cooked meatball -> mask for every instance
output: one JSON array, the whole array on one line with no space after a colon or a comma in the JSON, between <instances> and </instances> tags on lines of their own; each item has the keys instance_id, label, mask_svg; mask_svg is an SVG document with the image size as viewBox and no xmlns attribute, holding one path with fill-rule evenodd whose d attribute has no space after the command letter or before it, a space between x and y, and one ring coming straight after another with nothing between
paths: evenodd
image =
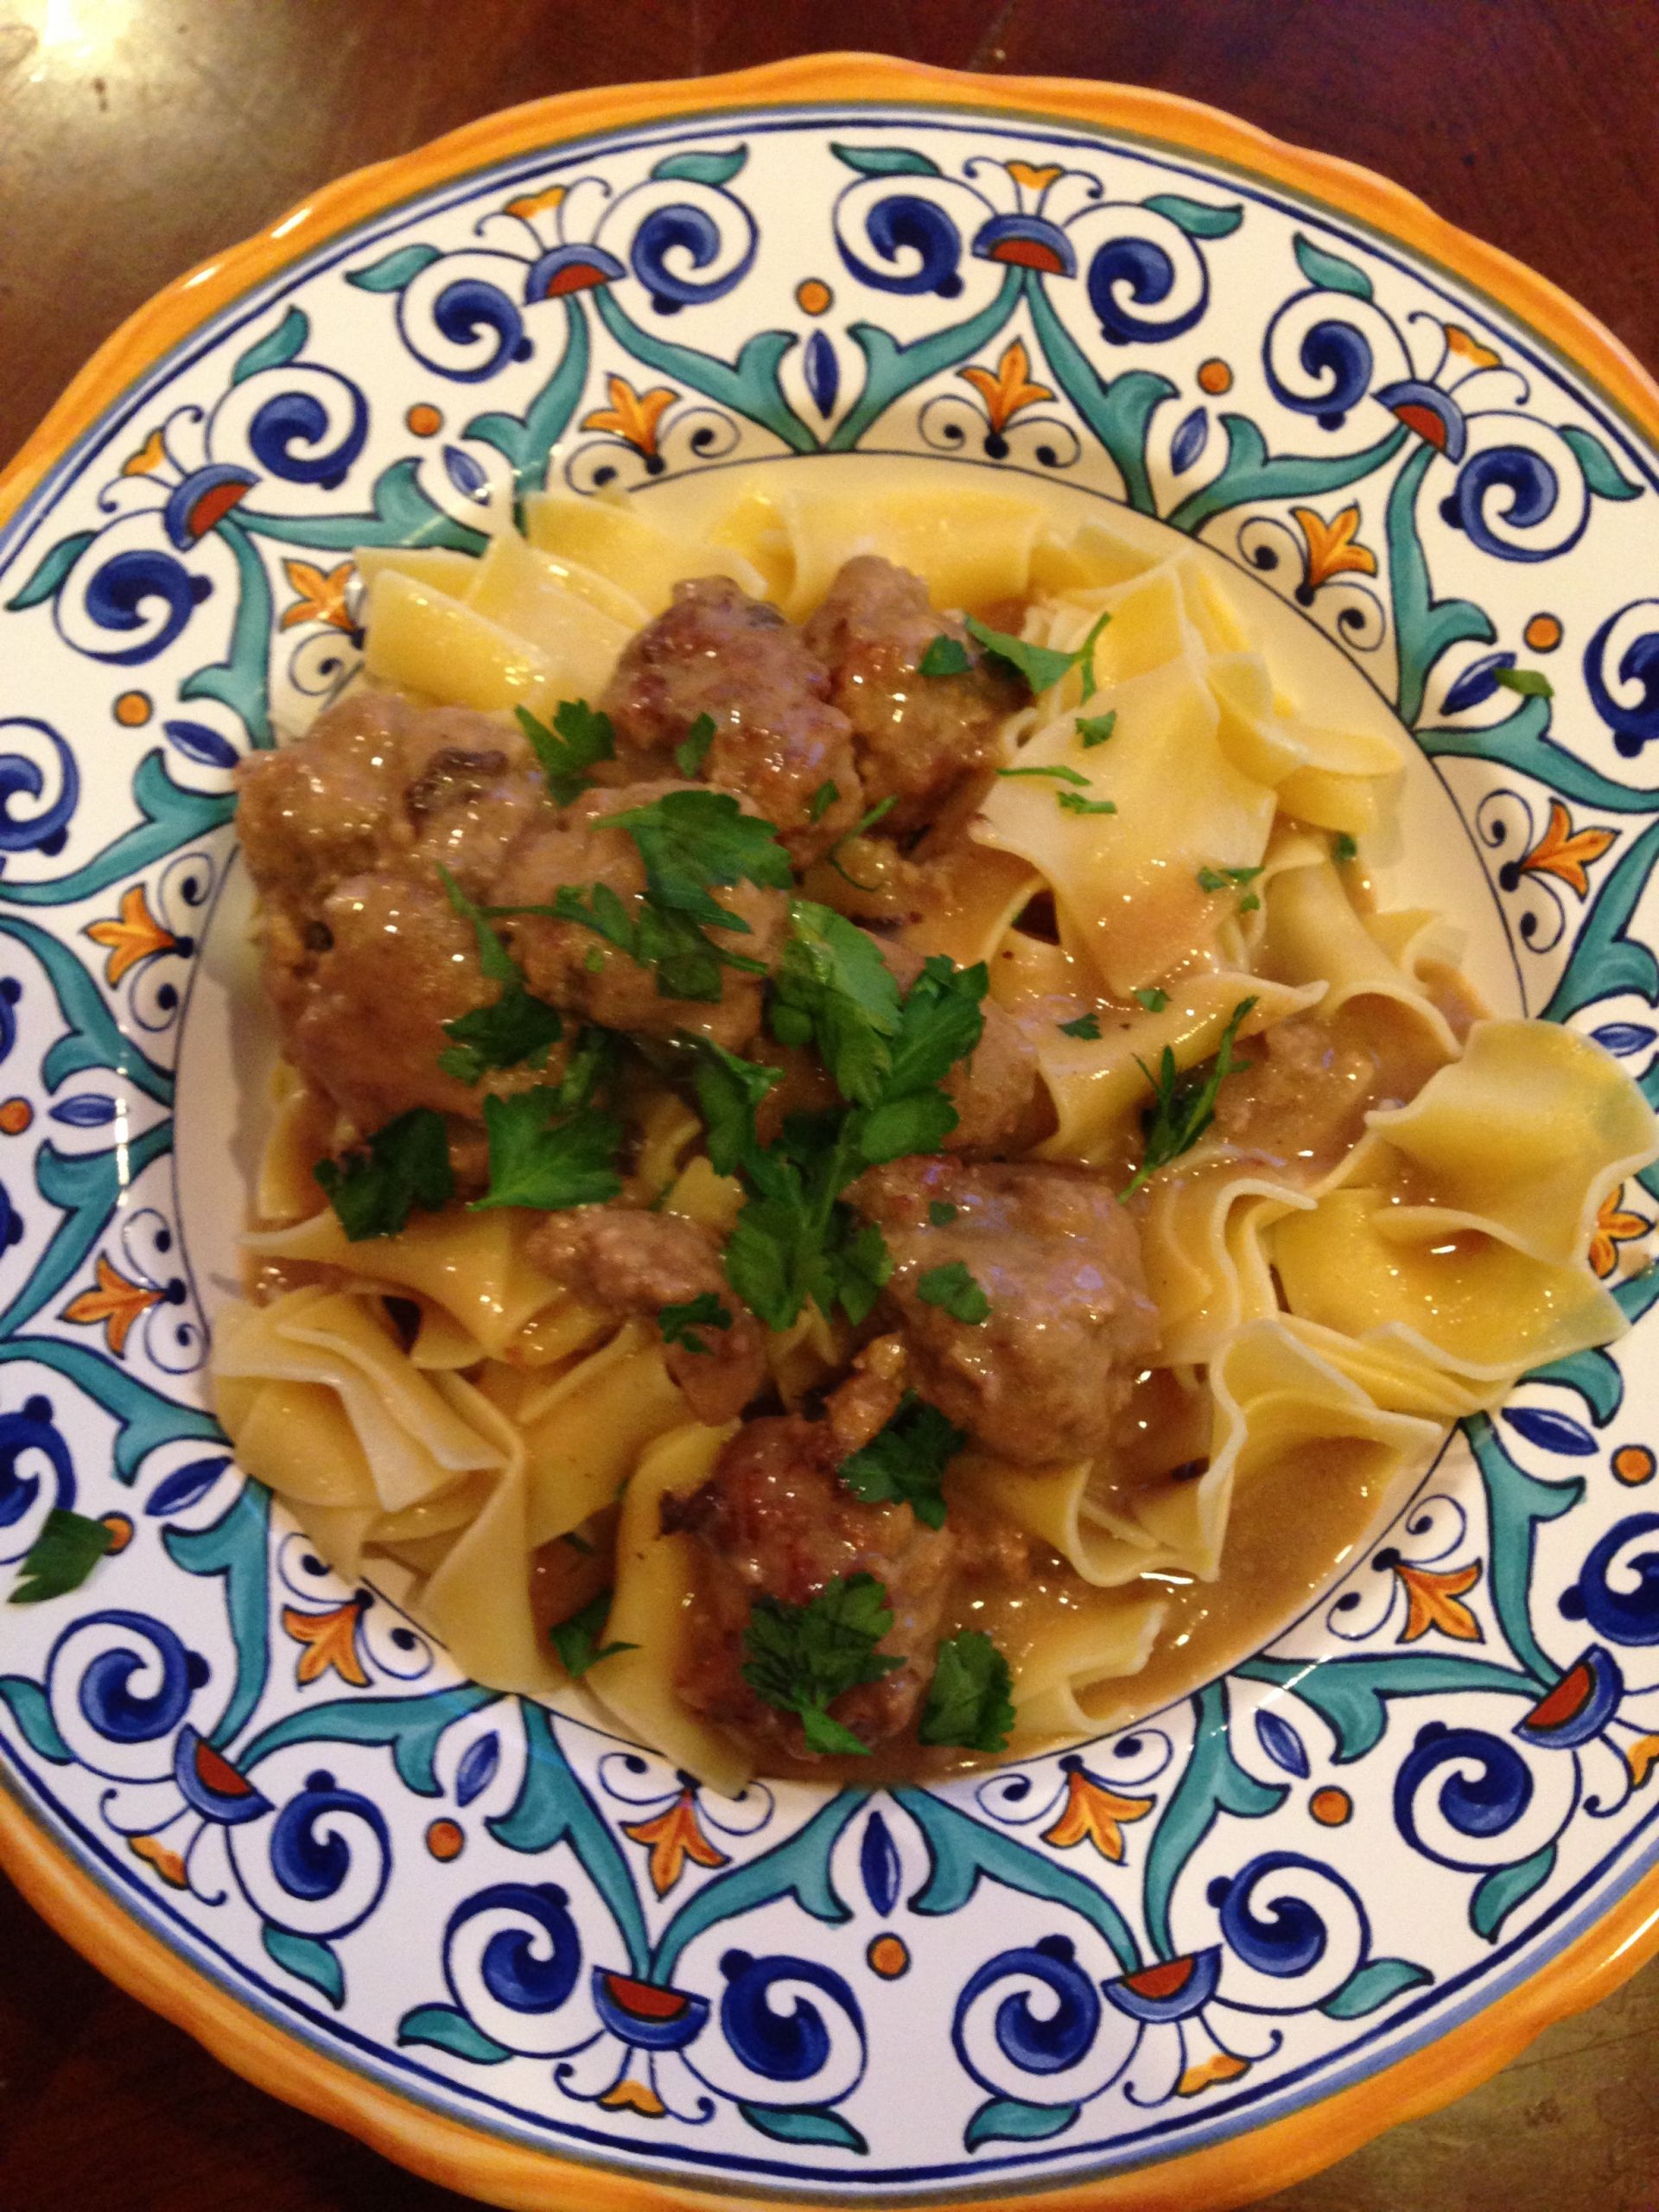
<instances>
[{"instance_id":1,"label":"cooked meatball","mask_svg":"<svg viewBox=\"0 0 1659 2212\"><path fill-rule=\"evenodd\" d=\"M702 1324L690 1332L702 1350L683 1340L665 1343L665 1363L699 1420L715 1426L735 1419L766 1380L765 1332L754 1317L740 1304L725 1280L715 1238L700 1225L679 1217L615 1207L588 1206L549 1215L531 1233L528 1249L535 1262L586 1302L623 1314L658 1319L663 1309L714 1294L730 1319L727 1327Z\"/></svg>"},{"instance_id":2,"label":"cooked meatball","mask_svg":"<svg viewBox=\"0 0 1659 2212\"><path fill-rule=\"evenodd\" d=\"M868 1172L848 1194L857 1211L882 1228L894 1265L883 1296L886 1311L902 1333L916 1388L986 1451L1024 1465L1079 1459L1106 1447L1136 1374L1148 1363L1158 1342L1158 1313L1146 1288L1135 1224L1106 1185L1080 1171L1045 1164L976 1165L931 1156L903 1160ZM960 1319L921 1296L921 1282L931 1271L957 1263L965 1267L989 1302L988 1315L978 1324ZM936 1226L930 1209L945 1204L957 1209L953 1219Z\"/></svg>"},{"instance_id":3,"label":"cooked meatball","mask_svg":"<svg viewBox=\"0 0 1659 2212\"><path fill-rule=\"evenodd\" d=\"M881 557L862 555L844 564L804 632L807 649L832 672L830 698L851 722L867 806L890 798L896 802L880 826L889 833L904 834L925 828L955 792L997 763L1001 722L1025 702L1018 686L988 667L959 622L932 609L923 580ZM922 677L917 668L932 639L942 635L964 645L973 664L963 675Z\"/></svg>"},{"instance_id":4,"label":"cooked meatball","mask_svg":"<svg viewBox=\"0 0 1659 2212\"><path fill-rule=\"evenodd\" d=\"M696 1617L688 1662L677 1686L689 1705L757 1745L796 1759L809 1757L798 1719L767 1705L743 1679L744 1634L753 1599L763 1592L791 1605L804 1605L832 1580L868 1573L884 1585L894 1624L878 1648L904 1662L879 1681L856 1686L832 1701L831 1714L871 1746L907 1728L931 1677L956 1561L957 1541L950 1524L936 1532L918 1520L909 1506L863 1504L837 1480L837 1468L870 1433L865 1405L852 1426L831 1414L816 1422L799 1415L751 1421L726 1445L709 1483L673 1510L672 1523L698 1538L703 1602Z\"/></svg>"},{"instance_id":5,"label":"cooked meatball","mask_svg":"<svg viewBox=\"0 0 1659 2212\"><path fill-rule=\"evenodd\" d=\"M863 805L848 719L828 702L829 677L793 626L769 603L753 600L728 578L712 577L676 585L671 607L626 647L602 702L619 740L619 774L659 775L701 715L709 715L716 728L701 771L707 780L748 797L757 812L775 824L798 868L824 851L857 821ZM837 794L814 815L815 798L830 784Z\"/></svg>"},{"instance_id":6,"label":"cooked meatball","mask_svg":"<svg viewBox=\"0 0 1659 2212\"><path fill-rule=\"evenodd\" d=\"M583 1019L611 1028L664 1037L683 1033L705 1034L732 1051L741 1050L760 1031L764 977L722 965L719 1001L691 1001L660 995L655 972L581 923L537 916L518 916L504 924L513 951L534 992ZM512 849L493 888L492 904L505 906L550 905L563 885L586 893L601 883L617 894L631 918L637 918L647 880L639 850L627 831L607 827L606 816L644 805L686 785L663 783L589 791L563 812L531 827ZM747 924L747 934L711 928L709 943L772 969L779 957L788 903L785 892L744 883L712 893L717 903Z\"/></svg>"},{"instance_id":7,"label":"cooked meatball","mask_svg":"<svg viewBox=\"0 0 1659 2212\"><path fill-rule=\"evenodd\" d=\"M1034 1049L1015 1019L988 998L982 1004L983 1027L980 1041L970 1056L950 1069L943 1085L958 1115L957 1125L943 1141L949 1153L992 1152L1005 1148L1017 1139L1030 1118L1037 1090L1039 1070ZM923 972L925 958L909 947L883 941L880 947L884 961L905 992Z\"/></svg>"}]
</instances>

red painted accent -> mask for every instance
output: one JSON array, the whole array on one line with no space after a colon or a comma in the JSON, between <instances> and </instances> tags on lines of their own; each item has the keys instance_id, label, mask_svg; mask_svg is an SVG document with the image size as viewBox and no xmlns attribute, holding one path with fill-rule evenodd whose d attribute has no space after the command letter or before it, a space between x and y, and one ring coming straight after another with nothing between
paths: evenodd
<instances>
[{"instance_id":1,"label":"red painted accent","mask_svg":"<svg viewBox=\"0 0 1659 2212\"><path fill-rule=\"evenodd\" d=\"M543 296L549 298L562 296L578 290L600 287L612 281L605 271L594 264L570 263L553 273Z\"/></svg>"},{"instance_id":2,"label":"red painted accent","mask_svg":"<svg viewBox=\"0 0 1659 2212\"><path fill-rule=\"evenodd\" d=\"M194 1764L198 1777L206 1787L221 1796L239 1796L251 1794L251 1786L234 1767L205 1742L198 1742L194 1752Z\"/></svg>"},{"instance_id":3,"label":"red painted accent","mask_svg":"<svg viewBox=\"0 0 1659 2212\"><path fill-rule=\"evenodd\" d=\"M618 1974L607 1974L604 1976L606 1989L620 2010L639 2019L669 2020L682 2015L688 2001L681 1993Z\"/></svg>"},{"instance_id":4,"label":"red painted accent","mask_svg":"<svg viewBox=\"0 0 1659 2212\"><path fill-rule=\"evenodd\" d=\"M1595 1688L1589 1666L1582 1661L1574 1665L1528 1714L1528 1725L1534 1728L1547 1728L1561 1724L1579 1713Z\"/></svg>"},{"instance_id":5,"label":"red painted accent","mask_svg":"<svg viewBox=\"0 0 1659 2212\"><path fill-rule=\"evenodd\" d=\"M1415 403L1404 402L1392 410L1397 418L1438 450L1444 451L1446 444L1447 430L1444 420L1433 410Z\"/></svg>"},{"instance_id":6,"label":"red painted accent","mask_svg":"<svg viewBox=\"0 0 1659 2212\"><path fill-rule=\"evenodd\" d=\"M1023 266L1052 275L1065 274L1064 260L1051 247L1037 240L1011 238L998 242L988 249L986 258L997 262Z\"/></svg>"},{"instance_id":7,"label":"red painted accent","mask_svg":"<svg viewBox=\"0 0 1659 2212\"><path fill-rule=\"evenodd\" d=\"M192 538L200 539L227 513L245 498L251 486L232 482L219 485L205 493L190 514L188 524Z\"/></svg>"},{"instance_id":8,"label":"red painted accent","mask_svg":"<svg viewBox=\"0 0 1659 2212\"><path fill-rule=\"evenodd\" d=\"M1123 1977L1123 1985L1142 1997L1154 2000L1160 2000L1173 1997L1184 1988L1192 1977L1195 1961L1190 1956L1155 1965Z\"/></svg>"}]
</instances>

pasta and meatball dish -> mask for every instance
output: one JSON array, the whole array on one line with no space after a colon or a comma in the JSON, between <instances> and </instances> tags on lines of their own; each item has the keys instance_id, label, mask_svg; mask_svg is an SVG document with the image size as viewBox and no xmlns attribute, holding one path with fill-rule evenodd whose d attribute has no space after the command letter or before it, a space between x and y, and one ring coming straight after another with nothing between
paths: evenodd
<instances>
[{"instance_id":1,"label":"pasta and meatball dish","mask_svg":"<svg viewBox=\"0 0 1659 2212\"><path fill-rule=\"evenodd\" d=\"M367 671L308 730L240 771L239 842L258 896L264 985L284 1055L248 1242L248 1294L215 1327L217 1404L243 1465L275 1491L340 1573L374 1574L484 1683L541 1697L579 1688L614 1727L721 1789L767 1772L913 1774L1098 1730L1217 1670L1304 1606L1464 1415L1496 1402L1524 1370L1618 1334L1620 1311L1586 1258L1599 1202L1654 1149L1649 1109L1597 1046L1555 1025L1485 1016L1437 916L1379 905L1372 870L1395 839L1402 752L1292 695L1208 554L1149 550L1099 521L1064 531L1018 496L927 486L849 504L747 491L697 534L658 526L644 503L539 497L486 555L364 552Z\"/></svg>"}]
</instances>

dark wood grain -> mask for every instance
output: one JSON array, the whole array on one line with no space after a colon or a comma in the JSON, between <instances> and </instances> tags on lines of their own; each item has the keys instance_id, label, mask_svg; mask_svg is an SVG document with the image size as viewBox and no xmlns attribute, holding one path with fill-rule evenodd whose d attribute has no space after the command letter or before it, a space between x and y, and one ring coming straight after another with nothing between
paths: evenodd
<instances>
[{"instance_id":1,"label":"dark wood grain","mask_svg":"<svg viewBox=\"0 0 1659 2212\"><path fill-rule=\"evenodd\" d=\"M1212 101L1287 137L1375 166L1551 276L1593 309L1650 365L1659 365L1659 236L1651 186L1659 140L1659 6L1648 0L867 0L853 10L817 0L74 0L0 1L0 454L15 448L95 344L122 318L185 267L270 220L316 184L498 107L552 92L622 79L700 73L852 42L948 66L1134 80ZM460 2202L268 2099L114 1990L0 1885L0 2208L6 2212L436 2212ZM1507 2074L1443 2113L1406 2126L1275 2202L1287 2212L1659 2212L1659 1967L1605 2005L1551 2031Z\"/></svg>"}]
</instances>

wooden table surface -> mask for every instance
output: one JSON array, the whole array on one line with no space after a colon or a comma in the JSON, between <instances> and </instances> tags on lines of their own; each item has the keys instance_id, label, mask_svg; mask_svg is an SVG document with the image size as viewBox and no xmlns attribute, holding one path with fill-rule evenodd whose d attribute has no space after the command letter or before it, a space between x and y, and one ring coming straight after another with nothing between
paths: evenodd
<instances>
[{"instance_id":1,"label":"wooden table surface","mask_svg":"<svg viewBox=\"0 0 1659 2212\"><path fill-rule=\"evenodd\" d=\"M1289 139L1370 164L1556 280L1605 320L1650 367L1659 368L1659 234L1652 185L1659 139L1659 0L872 0L839 8L827 0L0 0L0 456L18 445L84 358L119 320L189 264L271 220L315 185L505 105L607 80L703 73L849 43L951 67L1138 81L1217 103ZM460 2201L262 2095L105 1983L0 1886L0 2212L436 2212ZM1494 2083L1440 2114L1402 2127L1274 2203L1294 2212L1659 2212L1659 1964L1599 2010L1557 2026Z\"/></svg>"}]
</instances>

